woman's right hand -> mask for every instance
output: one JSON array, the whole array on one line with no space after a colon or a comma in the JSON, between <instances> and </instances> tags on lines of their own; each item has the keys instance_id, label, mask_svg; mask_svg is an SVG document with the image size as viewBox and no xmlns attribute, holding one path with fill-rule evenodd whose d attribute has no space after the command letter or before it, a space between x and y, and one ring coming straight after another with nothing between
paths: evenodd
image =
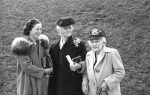
<instances>
[{"instance_id":1,"label":"woman's right hand","mask_svg":"<svg viewBox=\"0 0 150 95\"><path fill-rule=\"evenodd\" d=\"M49 73L50 75L52 71L53 73L53 68L46 68L45 70L44 68L44 73L49 75Z\"/></svg>"},{"instance_id":2,"label":"woman's right hand","mask_svg":"<svg viewBox=\"0 0 150 95\"><path fill-rule=\"evenodd\" d=\"M88 85L87 84L83 84L82 86L82 90L85 95L88 95Z\"/></svg>"}]
</instances>

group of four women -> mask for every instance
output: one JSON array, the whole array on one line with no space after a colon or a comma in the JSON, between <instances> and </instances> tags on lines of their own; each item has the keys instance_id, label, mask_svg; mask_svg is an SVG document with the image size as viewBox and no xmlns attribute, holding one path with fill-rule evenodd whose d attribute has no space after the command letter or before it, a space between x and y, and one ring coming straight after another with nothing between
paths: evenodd
<instances>
[{"instance_id":1,"label":"group of four women","mask_svg":"<svg viewBox=\"0 0 150 95\"><path fill-rule=\"evenodd\" d=\"M106 36L105 31L97 28L92 28L89 32L88 36L87 41L91 49L88 53L86 50L86 46L81 40L77 38L72 36L73 31L74 29L73 25L75 24L75 20L69 17L63 17L56 22L56 29L61 38L58 42L55 43L50 46L48 37L42 34L42 26L41 22L36 19L32 19L27 22L24 28L23 33L26 37L18 37L14 39L11 46L11 50L13 54L17 55L17 95L121 95L120 86L120 82L124 76L125 72L123 64L120 56L117 50L112 48L106 47ZM48 83L47 81L48 78Z\"/></svg>"}]
</instances>

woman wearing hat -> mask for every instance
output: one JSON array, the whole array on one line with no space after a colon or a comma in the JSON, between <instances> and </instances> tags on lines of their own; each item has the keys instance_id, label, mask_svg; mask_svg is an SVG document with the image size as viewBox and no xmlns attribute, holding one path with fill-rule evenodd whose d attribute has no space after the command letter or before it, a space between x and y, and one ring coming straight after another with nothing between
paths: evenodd
<instances>
[{"instance_id":1,"label":"woman wearing hat","mask_svg":"<svg viewBox=\"0 0 150 95\"><path fill-rule=\"evenodd\" d=\"M61 37L59 41L53 44L50 49L49 53L51 56L53 63L53 77L50 77L49 82L48 95L84 95L81 88L82 84L82 72L84 71L85 67L85 62L86 48L84 43L77 38L74 38L72 35L73 29L73 25L75 22L72 18L66 17L62 17L64 18L59 19L56 24L57 24L56 28L58 33L60 36ZM71 60L71 62L67 59L68 57L69 55ZM75 59L77 60L72 60ZM72 65L71 63L72 61Z\"/></svg>"},{"instance_id":2,"label":"woman wearing hat","mask_svg":"<svg viewBox=\"0 0 150 95\"><path fill-rule=\"evenodd\" d=\"M52 72L52 68L50 68L44 69L46 65L45 64L44 57L48 55L48 53L45 53L48 51L49 47L49 40L47 36L41 34L42 26L41 22L40 22L36 19L30 19L26 24L24 28L23 34L27 37L26 38L22 37L16 37L12 43L11 50L13 54L17 55L17 95L47 95L47 84L45 75L48 74L50 74Z\"/></svg>"},{"instance_id":3,"label":"woman wearing hat","mask_svg":"<svg viewBox=\"0 0 150 95\"><path fill-rule=\"evenodd\" d=\"M83 92L87 95L121 95L120 86L120 82L124 76L125 74L125 72L123 64L120 56L117 50L117 49L106 47L106 36L104 31L100 30L95 28L96 29L92 29L89 33L89 41L88 39L89 46L93 49L87 53L86 56L86 72L84 75L83 81L82 84L82 88Z\"/></svg>"}]
</instances>

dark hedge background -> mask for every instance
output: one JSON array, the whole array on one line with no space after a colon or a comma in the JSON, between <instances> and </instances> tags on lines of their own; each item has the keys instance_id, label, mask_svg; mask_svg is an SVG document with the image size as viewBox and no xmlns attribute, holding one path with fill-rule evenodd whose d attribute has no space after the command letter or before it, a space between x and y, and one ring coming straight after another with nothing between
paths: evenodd
<instances>
[{"instance_id":1,"label":"dark hedge background","mask_svg":"<svg viewBox=\"0 0 150 95\"><path fill-rule=\"evenodd\" d=\"M16 58L10 53L10 48L12 41L15 37L22 36L22 30L24 25L27 20L34 17L38 19L42 22L43 26L43 32L48 36L50 40L50 44L56 42L59 38L55 29L55 22L61 17L65 16L69 16L73 17L76 21L75 28L75 35L82 39L85 43L87 41L85 40L88 31L91 26L97 26L102 28L107 31L106 33L108 37L108 41L107 45L118 49L122 58L125 67L126 73L124 78L121 83L122 95L150 95L150 50L149 52L150 46L150 0L0 0L0 47L1 51L0 56L0 95L16 95L16 78L15 74L16 70Z\"/></svg>"}]
</instances>

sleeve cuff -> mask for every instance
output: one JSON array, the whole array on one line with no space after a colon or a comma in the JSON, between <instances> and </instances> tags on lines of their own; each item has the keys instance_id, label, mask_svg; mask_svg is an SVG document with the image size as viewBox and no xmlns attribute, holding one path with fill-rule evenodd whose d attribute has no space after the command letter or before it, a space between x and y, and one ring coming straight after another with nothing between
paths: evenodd
<instances>
[{"instance_id":1,"label":"sleeve cuff","mask_svg":"<svg viewBox=\"0 0 150 95\"><path fill-rule=\"evenodd\" d=\"M83 73L85 69L85 61L82 61L78 63L81 65L81 68L76 71L79 73Z\"/></svg>"}]
</instances>

